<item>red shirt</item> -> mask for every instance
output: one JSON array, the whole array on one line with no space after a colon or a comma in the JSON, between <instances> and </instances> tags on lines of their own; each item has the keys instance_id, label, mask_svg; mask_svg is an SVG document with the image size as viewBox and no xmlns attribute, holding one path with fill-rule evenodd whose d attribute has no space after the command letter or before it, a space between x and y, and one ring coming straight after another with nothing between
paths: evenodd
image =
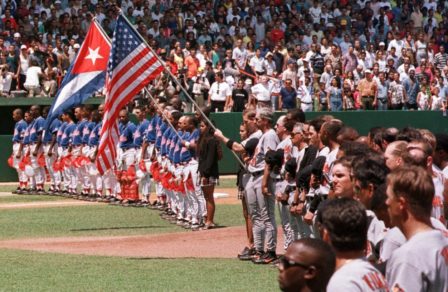
<instances>
[{"instance_id":1,"label":"red shirt","mask_svg":"<svg viewBox=\"0 0 448 292\"><path fill-rule=\"evenodd\" d=\"M272 42L276 43L284 39L284 32L282 30L274 28L271 32L271 38Z\"/></svg>"}]
</instances>

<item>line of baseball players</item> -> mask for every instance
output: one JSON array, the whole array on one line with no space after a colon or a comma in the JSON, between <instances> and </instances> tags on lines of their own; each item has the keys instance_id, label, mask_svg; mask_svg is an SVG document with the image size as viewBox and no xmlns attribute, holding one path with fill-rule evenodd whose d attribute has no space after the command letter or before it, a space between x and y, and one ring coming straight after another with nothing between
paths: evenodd
<instances>
[{"instance_id":1,"label":"line of baseball players","mask_svg":"<svg viewBox=\"0 0 448 292\"><path fill-rule=\"evenodd\" d=\"M267 109L243 112L243 123L240 129L242 142L238 143L224 136L219 130L215 132L215 136L233 150L240 153L247 166L240 170L238 181L246 220L248 244L238 256L242 260L250 260L254 263L261 264L275 263L279 265L282 279L291 267L309 273L310 280L314 274L307 261L294 261L295 252L289 252L283 257L277 258L277 227L275 219L276 206L279 212L286 250L290 246L297 251L295 239L318 238L329 243L336 259L336 271L326 285L316 291L384 291L392 289L399 291L446 291L448 287L448 241L444 205L448 200L445 175L448 171L448 135L443 134L435 135L424 129L405 128L401 130L393 128L373 128L367 137L359 136L355 129L330 116L321 116L306 123L302 112L293 110L275 122L273 114ZM290 287L281 281L284 291L308 291Z\"/></svg>"},{"instance_id":2,"label":"line of baseball players","mask_svg":"<svg viewBox=\"0 0 448 292\"><path fill-rule=\"evenodd\" d=\"M218 181L217 160L208 149L201 167L199 159L200 146L211 139L206 139L207 135L215 139L210 133L210 126L195 116L184 115L160 98L157 108L153 105L136 107L133 112L138 120L137 125L130 121L128 110L122 109L119 115L119 143L117 147L117 166L100 176L95 164L102 125L104 105L100 105L97 110L85 105L76 107L73 112L69 110L63 113L60 118L53 121L48 130L44 132L45 118L49 108L44 108L42 117L40 107L36 105L24 113L19 109L14 110L12 118L16 121L13 138L13 152L10 159L11 165L18 171L19 183L16 194L58 194L75 198L127 205L150 206L166 211L161 216L182 226L196 230L200 228L210 229L215 226L213 219L214 213L213 186ZM157 199L150 203L151 184L155 187ZM47 175L51 186L45 192L44 185ZM199 144L201 136L204 143ZM150 119L146 118L149 113Z\"/></svg>"}]
</instances>

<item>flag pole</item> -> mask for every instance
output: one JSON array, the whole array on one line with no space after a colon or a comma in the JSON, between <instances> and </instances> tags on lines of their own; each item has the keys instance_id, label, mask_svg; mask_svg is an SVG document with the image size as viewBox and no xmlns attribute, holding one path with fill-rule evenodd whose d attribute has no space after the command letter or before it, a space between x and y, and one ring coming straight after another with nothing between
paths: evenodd
<instances>
[{"instance_id":1,"label":"flag pole","mask_svg":"<svg viewBox=\"0 0 448 292\"><path fill-rule=\"evenodd\" d=\"M134 31L138 34L145 44L160 63L164 65L164 68L172 78L176 84L178 86L179 86L184 93L196 107L203 117L207 122L210 126L212 128L216 131L217 129L213 124L211 121L200 108L193 98L189 95L187 91L180 83L171 71L165 67L165 63L154 51L151 46L147 43L146 39L142 36L138 30L134 29ZM240 165L244 168L246 168L245 164L241 161L240 157L231 149L230 150L231 152ZM120 12L122 16L131 27L133 27L133 25L121 11Z\"/></svg>"}]
</instances>

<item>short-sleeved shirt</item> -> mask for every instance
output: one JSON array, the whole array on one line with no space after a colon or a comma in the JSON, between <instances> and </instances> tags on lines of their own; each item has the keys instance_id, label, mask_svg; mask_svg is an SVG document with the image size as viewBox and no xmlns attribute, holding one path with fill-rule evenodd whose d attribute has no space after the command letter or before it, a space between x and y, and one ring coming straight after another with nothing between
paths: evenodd
<instances>
[{"instance_id":1,"label":"short-sleeved shirt","mask_svg":"<svg viewBox=\"0 0 448 292\"><path fill-rule=\"evenodd\" d=\"M23 141L25 134L26 129L28 125L27 125L26 121L22 119L23 120L17 121L14 127L14 131L12 141L17 143L18 142L23 142Z\"/></svg>"},{"instance_id":2,"label":"short-sleeved shirt","mask_svg":"<svg viewBox=\"0 0 448 292\"><path fill-rule=\"evenodd\" d=\"M73 122L69 123L65 126L65 127L62 135L60 140L60 144L59 145L63 147L68 147L72 142L72 134L75 130L76 126Z\"/></svg>"},{"instance_id":3,"label":"short-sleeved shirt","mask_svg":"<svg viewBox=\"0 0 448 292\"><path fill-rule=\"evenodd\" d=\"M94 122L88 121L85 126L82 133L82 144L87 145L88 145L89 140L90 138L90 134L92 130L93 130L96 125L96 123Z\"/></svg>"},{"instance_id":4,"label":"short-sleeved shirt","mask_svg":"<svg viewBox=\"0 0 448 292\"><path fill-rule=\"evenodd\" d=\"M44 143L50 143L54 134L57 134L58 130L62 123L59 119L54 119L50 125L50 126L44 133L44 135L42 141Z\"/></svg>"},{"instance_id":5,"label":"short-sleeved shirt","mask_svg":"<svg viewBox=\"0 0 448 292\"><path fill-rule=\"evenodd\" d=\"M230 87L227 82L223 82L219 83L220 82L214 82L211 87L209 91L209 94L212 101L225 101L227 97L232 95L232 92Z\"/></svg>"},{"instance_id":6,"label":"short-sleeved shirt","mask_svg":"<svg viewBox=\"0 0 448 292\"><path fill-rule=\"evenodd\" d=\"M33 121L30 133L30 141L31 143L35 143L38 142L39 138L39 137L42 133L44 128L45 120L40 116Z\"/></svg>"},{"instance_id":7,"label":"short-sleeved shirt","mask_svg":"<svg viewBox=\"0 0 448 292\"><path fill-rule=\"evenodd\" d=\"M423 291L427 292L438 291L448 291L448 239L438 230L429 230L431 231L421 232L413 236L404 244L392 254L392 256L388 262L386 269L386 276L390 288L400 288L404 291Z\"/></svg>"},{"instance_id":8,"label":"short-sleeved shirt","mask_svg":"<svg viewBox=\"0 0 448 292\"><path fill-rule=\"evenodd\" d=\"M272 85L271 87L268 83L268 85L265 85L261 83L259 83L253 86L252 85L251 91L257 100L258 101L266 102L271 100Z\"/></svg>"},{"instance_id":9,"label":"short-sleeved shirt","mask_svg":"<svg viewBox=\"0 0 448 292\"><path fill-rule=\"evenodd\" d=\"M128 148L134 147L133 140L133 136L136 129L136 127L132 122L128 122L126 125L120 123L120 127L119 128L120 130L119 147L123 149Z\"/></svg>"},{"instance_id":10,"label":"short-sleeved shirt","mask_svg":"<svg viewBox=\"0 0 448 292\"><path fill-rule=\"evenodd\" d=\"M68 124L67 122L62 122L62 123L59 128L56 135L56 143L60 146L61 146L60 144L64 131Z\"/></svg>"},{"instance_id":11,"label":"short-sleeved shirt","mask_svg":"<svg viewBox=\"0 0 448 292\"><path fill-rule=\"evenodd\" d=\"M145 138L144 136L145 141L152 143L154 143L156 140L156 136L157 132L156 131L157 125L161 119L159 116L155 116L149 121L148 126L148 127L145 132Z\"/></svg>"},{"instance_id":12,"label":"short-sleeved shirt","mask_svg":"<svg viewBox=\"0 0 448 292\"><path fill-rule=\"evenodd\" d=\"M347 263L335 271L327 286L327 291L332 292L348 292L346 291L354 292L358 291L363 292L371 291L384 292L388 291L388 286L385 278L376 268L364 259L356 259Z\"/></svg>"},{"instance_id":13,"label":"short-sleeved shirt","mask_svg":"<svg viewBox=\"0 0 448 292\"><path fill-rule=\"evenodd\" d=\"M137 125L134 133L133 140L135 147L141 147L143 143L143 138L144 138L150 122L147 120L145 119Z\"/></svg>"},{"instance_id":14,"label":"short-sleeved shirt","mask_svg":"<svg viewBox=\"0 0 448 292\"><path fill-rule=\"evenodd\" d=\"M102 121L95 125L95 126L92 131L91 131L89 136L88 145L92 147L95 146L97 146L99 143L99 139L102 126Z\"/></svg>"},{"instance_id":15,"label":"short-sleeved shirt","mask_svg":"<svg viewBox=\"0 0 448 292\"><path fill-rule=\"evenodd\" d=\"M86 120L81 120L76 124L75 129L72 134L72 142L71 142L73 146L77 146L82 145L82 136L84 128L87 126L88 121Z\"/></svg>"},{"instance_id":16,"label":"short-sleeved shirt","mask_svg":"<svg viewBox=\"0 0 448 292\"><path fill-rule=\"evenodd\" d=\"M196 153L195 152L195 151L184 146L182 146L180 150L180 159L182 162L186 162L190 160L191 158L195 158ZM195 142L195 143L198 141L199 137L199 130L195 129L192 133L186 132L183 137L183 140L190 143Z\"/></svg>"},{"instance_id":17,"label":"short-sleeved shirt","mask_svg":"<svg viewBox=\"0 0 448 292\"><path fill-rule=\"evenodd\" d=\"M261 137L258 144L255 149L254 154L249 164L248 169L250 173L261 171L265 168L265 156L268 150L275 150L280 142L276 133L273 129L270 129L264 133Z\"/></svg>"}]
</instances>

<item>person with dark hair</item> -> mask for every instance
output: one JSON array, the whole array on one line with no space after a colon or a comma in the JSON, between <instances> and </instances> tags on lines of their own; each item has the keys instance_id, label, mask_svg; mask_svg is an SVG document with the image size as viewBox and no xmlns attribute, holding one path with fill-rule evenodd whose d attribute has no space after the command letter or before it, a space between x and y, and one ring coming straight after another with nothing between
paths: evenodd
<instances>
[{"instance_id":1,"label":"person with dark hair","mask_svg":"<svg viewBox=\"0 0 448 292\"><path fill-rule=\"evenodd\" d=\"M240 143L234 141L224 136L218 128L214 133L215 137L225 144L231 150L241 154L244 162L246 166L252 160L257 146L262 135L262 131L258 128L256 118L256 112L252 110L245 110L243 113L243 124L245 128L247 137ZM238 255L239 260L251 260L256 252L254 244L253 223L249 210L247 194L247 185L252 175L246 170L244 171L238 179L238 188L241 193L241 195L243 206L243 214L245 218L248 241L248 243Z\"/></svg>"},{"instance_id":2,"label":"person with dark hair","mask_svg":"<svg viewBox=\"0 0 448 292\"><path fill-rule=\"evenodd\" d=\"M191 229L196 232L199 228L204 226L203 218L207 211L206 208L206 201L201 186L198 182L198 169L199 165L196 157L198 140L200 136L200 131L198 128L198 122L194 116L185 116L178 122L182 125L181 127L184 132L180 143L182 147L180 150L180 160L185 166L183 172L183 178L187 195L190 199L191 207ZM189 184L192 187L188 187Z\"/></svg>"},{"instance_id":3,"label":"person with dark hair","mask_svg":"<svg viewBox=\"0 0 448 292\"><path fill-rule=\"evenodd\" d=\"M341 111L342 109L342 92L339 79L335 78L332 78L330 84L330 85L327 89L327 97L328 111Z\"/></svg>"},{"instance_id":4,"label":"person with dark hair","mask_svg":"<svg viewBox=\"0 0 448 292\"><path fill-rule=\"evenodd\" d=\"M373 151L378 152L382 152L383 150L382 148L384 128L382 127L374 127L369 130L368 135L368 142L369 146Z\"/></svg>"},{"instance_id":5,"label":"person with dark hair","mask_svg":"<svg viewBox=\"0 0 448 292\"><path fill-rule=\"evenodd\" d=\"M23 157L24 144L23 143L24 138L26 129L28 125L24 119L24 115L22 109L16 108L12 114L13 119L15 123L13 137L12 139L13 147L11 156L13 161L12 166L16 169L18 176L19 184L17 188L13 193L22 194L25 189L27 185L27 181L28 179L24 171L25 170L20 169L19 164Z\"/></svg>"},{"instance_id":6,"label":"person with dark hair","mask_svg":"<svg viewBox=\"0 0 448 292\"><path fill-rule=\"evenodd\" d=\"M30 161L31 165L34 169L34 177L36 184L36 190L38 194L45 194L44 188L45 178L45 172L44 168L39 163L39 157L43 154L42 143L42 136L44 128L45 120L41 115L41 107L38 105L34 105L30 107L30 112L34 119L31 125L29 140L30 144L29 151Z\"/></svg>"},{"instance_id":7,"label":"person with dark hair","mask_svg":"<svg viewBox=\"0 0 448 292\"><path fill-rule=\"evenodd\" d=\"M317 221L319 226L322 239L331 245L336 255L336 270L329 282L327 287L327 291L387 291L388 287L384 276L372 265L365 258L365 251L367 239L368 220L365 208L358 202L349 198L327 200L319 209Z\"/></svg>"},{"instance_id":8,"label":"person with dark hair","mask_svg":"<svg viewBox=\"0 0 448 292\"><path fill-rule=\"evenodd\" d=\"M396 137L396 140L402 140L408 142L410 142L414 140L420 140L422 139L422 135L421 134L417 129L410 127L405 127L399 131Z\"/></svg>"},{"instance_id":9,"label":"person with dark hair","mask_svg":"<svg viewBox=\"0 0 448 292\"><path fill-rule=\"evenodd\" d=\"M246 186L246 191L249 213L253 223L254 243L256 250L253 260L254 263L265 264L271 263L277 258L276 254L277 234L275 219L275 199L269 188L272 181L269 175L269 169L266 164L265 160L265 156L268 150L277 148L279 140L275 132L272 128L273 120L273 114L271 110L267 108L262 108L257 111L255 119L258 127L262 133L252 159L249 163L248 170L251 175ZM264 251L265 239L267 244L267 252Z\"/></svg>"},{"instance_id":10,"label":"person with dark hair","mask_svg":"<svg viewBox=\"0 0 448 292\"><path fill-rule=\"evenodd\" d=\"M70 144L71 136L76 127L75 123L73 121L73 112L70 110L66 110L62 115L62 120L64 125L61 126L61 129L64 129L62 135L58 144L61 148L61 154L58 158L60 162L64 162L71 154L71 146ZM73 167L69 164L70 165L64 165L64 168L62 172L63 178L63 193L70 195L74 195L76 193L74 189L75 181L73 181L75 175Z\"/></svg>"},{"instance_id":11,"label":"person with dark hair","mask_svg":"<svg viewBox=\"0 0 448 292\"><path fill-rule=\"evenodd\" d=\"M368 239L371 244L367 250L367 257L373 257L374 255L373 251L378 248L384 238L387 229L383 221L379 220L371 209L371 202L377 188L385 183L387 174L389 172L383 157L375 153L370 153L370 154L358 157L353 162L352 176L355 194L354 198L361 202L367 210L368 224Z\"/></svg>"},{"instance_id":12,"label":"person with dark hair","mask_svg":"<svg viewBox=\"0 0 448 292\"><path fill-rule=\"evenodd\" d=\"M299 108L295 108L293 109L289 109L287 112L286 117L288 120L292 120L296 122L304 123L306 119L305 118L305 113Z\"/></svg>"},{"instance_id":13,"label":"person with dark hair","mask_svg":"<svg viewBox=\"0 0 448 292\"><path fill-rule=\"evenodd\" d=\"M335 255L330 246L320 239L308 238L304 238L293 242L289 247L284 255L281 259L279 265L279 274L278 278L280 289L286 292L300 292L311 291L322 292L326 291L327 284L333 273L335 268L336 260Z\"/></svg>"},{"instance_id":14,"label":"person with dark hair","mask_svg":"<svg viewBox=\"0 0 448 292\"><path fill-rule=\"evenodd\" d=\"M216 80L211 86L209 92L208 99L208 103L211 112L223 112L226 104L228 104L230 99L231 99L232 93L231 89L229 85L225 80L222 72L218 72L215 76Z\"/></svg>"},{"instance_id":15,"label":"person with dark hair","mask_svg":"<svg viewBox=\"0 0 448 292\"><path fill-rule=\"evenodd\" d=\"M204 120L202 120L199 125L200 133L197 149L198 153L198 170L200 177L201 186L205 197L207 213L204 229L210 229L215 227L214 218L215 211L214 190L215 186L219 184L218 153L219 141L215 138L210 125Z\"/></svg>"},{"instance_id":16,"label":"person with dark hair","mask_svg":"<svg viewBox=\"0 0 448 292\"><path fill-rule=\"evenodd\" d=\"M439 230L434 230L430 219L432 209L435 189L431 176L425 169L414 166L398 168L388 176L387 201L388 211L392 225L397 226L402 232L408 241L393 253L386 267L386 276L391 290L404 291L448 291L448 243L446 238Z\"/></svg>"},{"instance_id":17,"label":"person with dark hair","mask_svg":"<svg viewBox=\"0 0 448 292\"><path fill-rule=\"evenodd\" d=\"M57 160L57 149L55 148L56 142L56 138L58 130L61 125L61 121L57 118L52 121L49 127L45 132L42 139L43 151L45 158L45 162L46 168L50 177L50 187L47 193L53 194L58 193L60 189L61 180L60 171L55 171L53 166L55 161ZM43 117L46 118L50 109L48 106L43 109Z\"/></svg>"}]
</instances>

